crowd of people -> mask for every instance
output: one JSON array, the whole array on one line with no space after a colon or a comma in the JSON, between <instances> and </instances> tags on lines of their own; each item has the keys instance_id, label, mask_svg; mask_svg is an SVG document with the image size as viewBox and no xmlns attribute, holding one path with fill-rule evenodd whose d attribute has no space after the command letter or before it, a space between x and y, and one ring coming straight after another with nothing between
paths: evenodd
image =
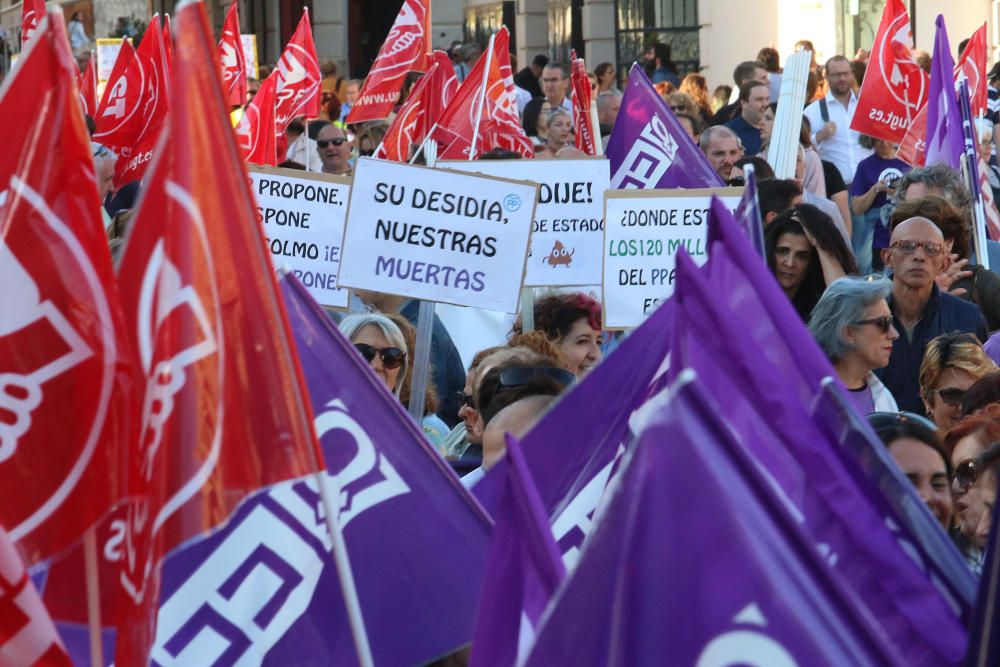
<instances>
[{"instance_id":1,"label":"crowd of people","mask_svg":"<svg viewBox=\"0 0 1000 667\"><path fill-rule=\"evenodd\" d=\"M998 483L994 466L1000 455L1000 339L987 336L1000 327L1000 277L972 253L972 199L960 173L939 164L915 167L895 157L898 146L851 130L867 55L835 56L810 70L794 179L778 179L767 160L782 74L777 51L769 47L734 68L732 82L710 92L704 75L679 72L666 45L656 43L644 56L646 72L685 130L726 184L742 185L746 164L755 167L768 267L835 370L857 411L867 417L895 460L973 567L979 570ZM504 453L504 433L525 434L559 395L601 361L612 337L601 332L601 304L584 293L561 292L544 295L535 302L532 331L515 322L505 345L480 350L466 369L443 322L434 320L424 433L472 487ZM389 123L344 124L364 82L338 77L335 65L324 64L322 118L289 124L281 166L349 176L356 157L373 155ZM358 292L360 312L340 317L339 326L392 394L408 403L413 370L418 303L375 292ZM513 75L523 127L541 158L576 157L568 67L539 54ZM113 188L114 155L96 143L93 152L113 249L124 232L138 187ZM615 66L601 62L590 75L602 139L607 143L623 99ZM994 170L1000 135L1000 63L989 72L989 113L978 123L982 151L989 156L991 186L1000 189ZM477 44L450 48L457 78L463 80L483 52ZM987 254L992 260L998 245L989 240ZM415 77L405 87L398 104L402 105ZM248 102L260 86L251 80Z\"/></svg>"}]
</instances>

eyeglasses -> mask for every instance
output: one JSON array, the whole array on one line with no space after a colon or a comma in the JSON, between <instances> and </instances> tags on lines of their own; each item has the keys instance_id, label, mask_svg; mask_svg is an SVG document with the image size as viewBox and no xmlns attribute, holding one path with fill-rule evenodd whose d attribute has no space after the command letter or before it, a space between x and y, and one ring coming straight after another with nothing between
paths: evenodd
<instances>
[{"instance_id":1,"label":"eyeglasses","mask_svg":"<svg viewBox=\"0 0 1000 667\"><path fill-rule=\"evenodd\" d=\"M676 112L680 112L684 111L684 107L682 106L676 105L672 105L669 107L672 111Z\"/></svg>"},{"instance_id":2,"label":"eyeglasses","mask_svg":"<svg viewBox=\"0 0 1000 667\"><path fill-rule=\"evenodd\" d=\"M933 390L933 393L936 393L946 405L953 407L960 406L963 399L966 393L966 390L952 387L938 390Z\"/></svg>"},{"instance_id":3,"label":"eyeglasses","mask_svg":"<svg viewBox=\"0 0 1000 667\"><path fill-rule=\"evenodd\" d=\"M888 334L891 328L894 324L894 317L891 315L876 318L872 318L853 322L854 325L864 325L873 324L881 330L883 334Z\"/></svg>"},{"instance_id":4,"label":"eyeglasses","mask_svg":"<svg viewBox=\"0 0 1000 667\"><path fill-rule=\"evenodd\" d=\"M922 242L903 240L891 244L889 248L897 248L902 252L906 254L914 254L918 248L923 247L926 257L936 257L942 252L943 248L942 244L934 242Z\"/></svg>"},{"instance_id":5,"label":"eyeglasses","mask_svg":"<svg viewBox=\"0 0 1000 667\"><path fill-rule=\"evenodd\" d=\"M325 148L332 144L332 145L336 146L340 146L346 142L348 138L342 137L337 137L332 139L324 140L317 140L316 143L319 148Z\"/></svg>"},{"instance_id":6,"label":"eyeglasses","mask_svg":"<svg viewBox=\"0 0 1000 667\"><path fill-rule=\"evenodd\" d=\"M541 81L543 84L546 83L557 83L563 81L563 77L560 77L556 78L542 78Z\"/></svg>"},{"instance_id":7,"label":"eyeglasses","mask_svg":"<svg viewBox=\"0 0 1000 667\"><path fill-rule=\"evenodd\" d=\"M526 385L536 376L546 376L565 386L571 384L576 380L576 376L566 369L554 367L519 367L506 370L501 373L499 379L499 387L516 387Z\"/></svg>"},{"instance_id":8,"label":"eyeglasses","mask_svg":"<svg viewBox=\"0 0 1000 667\"><path fill-rule=\"evenodd\" d=\"M474 396L465 393L460 390L457 394L458 401L460 409L466 407L470 407L474 408Z\"/></svg>"},{"instance_id":9,"label":"eyeglasses","mask_svg":"<svg viewBox=\"0 0 1000 667\"><path fill-rule=\"evenodd\" d=\"M401 366L406 357L406 353L400 349L395 347L388 347L379 349L367 344L356 343L355 346L368 363L372 363L377 353L381 360L384 368L389 370L397 368Z\"/></svg>"},{"instance_id":10,"label":"eyeglasses","mask_svg":"<svg viewBox=\"0 0 1000 667\"><path fill-rule=\"evenodd\" d=\"M959 493L966 493L972 485L977 481L978 473L976 459L966 459L958 464L955 468L954 479L954 484Z\"/></svg>"}]
</instances>

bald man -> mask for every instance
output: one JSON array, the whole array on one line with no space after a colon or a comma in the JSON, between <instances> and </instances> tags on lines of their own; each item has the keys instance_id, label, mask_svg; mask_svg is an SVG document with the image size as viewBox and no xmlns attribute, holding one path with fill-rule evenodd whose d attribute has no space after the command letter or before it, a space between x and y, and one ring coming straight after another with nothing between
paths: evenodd
<instances>
[{"instance_id":1,"label":"bald man","mask_svg":"<svg viewBox=\"0 0 1000 667\"><path fill-rule=\"evenodd\" d=\"M463 485L470 488L484 476L487 470L496 464L506 453L506 434L509 433L518 438L523 437L540 419L557 397L550 395L532 395L517 401L504 408L489 421L482 435L483 457L482 466L462 478Z\"/></svg>"},{"instance_id":2,"label":"bald man","mask_svg":"<svg viewBox=\"0 0 1000 667\"><path fill-rule=\"evenodd\" d=\"M926 344L939 335L955 331L974 334L982 341L986 341L987 331L985 321L977 305L938 290L935 279L944 269L949 256L941 230L930 219L915 216L901 222L893 230L889 247L881 250L886 269L892 269L893 289L888 301L897 329L901 335L894 342L889 364L877 373L895 398L900 410L926 414L919 392L919 369Z\"/></svg>"}]
</instances>

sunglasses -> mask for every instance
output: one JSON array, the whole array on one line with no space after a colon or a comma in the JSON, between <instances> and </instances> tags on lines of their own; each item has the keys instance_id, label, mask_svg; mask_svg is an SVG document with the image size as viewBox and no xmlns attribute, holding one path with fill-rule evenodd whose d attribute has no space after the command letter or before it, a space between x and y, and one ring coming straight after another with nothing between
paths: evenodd
<instances>
[{"instance_id":1,"label":"sunglasses","mask_svg":"<svg viewBox=\"0 0 1000 667\"><path fill-rule=\"evenodd\" d=\"M914 254L918 248L923 247L926 257L936 257L942 252L944 247L942 244L934 242L921 242L905 240L898 241L890 245L890 248L897 248L905 254Z\"/></svg>"},{"instance_id":2,"label":"sunglasses","mask_svg":"<svg viewBox=\"0 0 1000 667\"><path fill-rule=\"evenodd\" d=\"M317 140L316 143L319 148L325 148L332 144L332 145L336 146L340 146L347 142L347 138L343 137L339 137L326 140Z\"/></svg>"},{"instance_id":3,"label":"sunglasses","mask_svg":"<svg viewBox=\"0 0 1000 667\"><path fill-rule=\"evenodd\" d=\"M955 388L945 388L947 389L934 390L945 404L952 407L956 407L961 405L962 400L966 394L966 390Z\"/></svg>"},{"instance_id":4,"label":"sunglasses","mask_svg":"<svg viewBox=\"0 0 1000 667\"><path fill-rule=\"evenodd\" d=\"M953 482L959 493L966 493L969 489L977 480L978 475L976 459L968 459L959 463L955 468L954 477Z\"/></svg>"},{"instance_id":5,"label":"sunglasses","mask_svg":"<svg viewBox=\"0 0 1000 667\"><path fill-rule=\"evenodd\" d=\"M866 325L870 324L874 325L881 330L883 334L888 334L894 323L894 317L891 315L862 320L853 322L854 325Z\"/></svg>"},{"instance_id":6,"label":"sunglasses","mask_svg":"<svg viewBox=\"0 0 1000 667\"><path fill-rule=\"evenodd\" d=\"M388 347L379 349L367 344L356 343L355 346L367 362L370 363L375 359L376 354L380 357L384 368L389 370L397 368L401 366L406 357L406 353L400 349L395 347Z\"/></svg>"},{"instance_id":7,"label":"sunglasses","mask_svg":"<svg viewBox=\"0 0 1000 667\"><path fill-rule=\"evenodd\" d=\"M499 387L518 387L528 384L535 376L543 376L548 377L566 386L575 382L576 376L566 369L554 367L534 367L528 368L521 367L505 370L499 376Z\"/></svg>"},{"instance_id":8,"label":"sunglasses","mask_svg":"<svg viewBox=\"0 0 1000 667\"><path fill-rule=\"evenodd\" d=\"M461 391L460 390L457 394L458 401L460 409L464 407L469 407L474 408L474 397Z\"/></svg>"}]
</instances>

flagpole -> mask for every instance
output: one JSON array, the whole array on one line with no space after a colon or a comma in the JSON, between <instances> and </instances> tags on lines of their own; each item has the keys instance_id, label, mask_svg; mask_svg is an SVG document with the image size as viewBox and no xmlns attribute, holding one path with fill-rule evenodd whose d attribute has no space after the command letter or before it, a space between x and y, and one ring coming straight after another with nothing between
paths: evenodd
<instances>
[{"instance_id":1,"label":"flagpole","mask_svg":"<svg viewBox=\"0 0 1000 667\"><path fill-rule=\"evenodd\" d=\"M105 663L103 654L101 613L96 536L96 529L92 527L85 532L83 537L85 578L90 658L90 662L93 667L103 667Z\"/></svg>"},{"instance_id":2,"label":"flagpole","mask_svg":"<svg viewBox=\"0 0 1000 667\"><path fill-rule=\"evenodd\" d=\"M486 96L487 92L486 87L492 62L495 37L495 32L490 38L488 46L487 60L484 69L481 90L482 95L475 121L472 142L469 151L469 161L473 160L478 142L479 130L483 110L486 104Z\"/></svg>"},{"instance_id":3,"label":"flagpole","mask_svg":"<svg viewBox=\"0 0 1000 667\"><path fill-rule=\"evenodd\" d=\"M422 423L424 415L425 397L430 367L430 352L433 333L433 326L435 315L435 302L424 300L419 301L415 349L413 353L413 374L409 399L408 411L418 426ZM431 143L426 146L427 167L435 167L437 158L437 143Z\"/></svg>"},{"instance_id":4,"label":"flagpole","mask_svg":"<svg viewBox=\"0 0 1000 667\"><path fill-rule=\"evenodd\" d=\"M595 154L598 158L604 155L603 143L600 131L596 100L591 100L590 109L590 114L594 137L593 136L595 147Z\"/></svg>"}]
</instances>

